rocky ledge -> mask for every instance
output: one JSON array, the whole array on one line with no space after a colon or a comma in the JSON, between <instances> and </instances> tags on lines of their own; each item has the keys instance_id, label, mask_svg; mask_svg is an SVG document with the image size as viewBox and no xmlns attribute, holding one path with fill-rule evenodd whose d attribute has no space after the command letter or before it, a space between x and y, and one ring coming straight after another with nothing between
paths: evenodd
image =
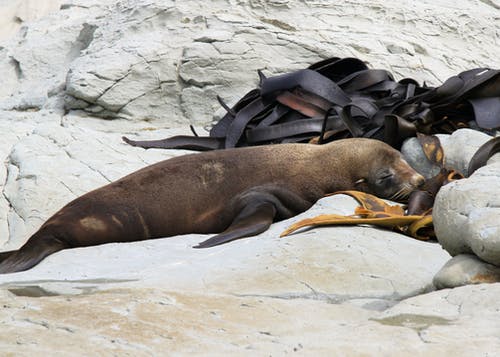
<instances>
[{"instance_id":1,"label":"rocky ledge","mask_svg":"<svg viewBox=\"0 0 500 357\"><path fill-rule=\"evenodd\" d=\"M207 250L190 249L207 236L191 235L141 242L65 250L51 256L30 271L0 276L1 352L14 355L83 355L91 351L101 355L221 354L386 355L493 355L500 347L500 284L459 285L498 281L498 165L494 156L489 164L467 179L448 185L437 197L435 222L440 243L421 242L386 230L363 226L310 229L281 239L278 234L293 221L320 213L351 214L357 203L347 196L326 197L302 215L276 224L260 236ZM188 125L208 126L218 108L216 93L231 103L256 85L258 68L272 75L289 71L330 56L359 57L375 68L386 68L401 78L409 76L434 85L459 72L474 67L498 67L498 1L423 1L409 5L377 0L343 2L278 0L268 1L159 1L19 0L0 3L4 17L0 23L0 71L4 85L0 89L0 154L5 164L0 170L0 244L3 250L16 249L54 212L75 197L144 166L186 152L135 148L122 143L120 137L160 138L188 132ZM466 130L441 138L449 166L464 170L474 151L488 138L483 134Z\"/></svg>"}]
</instances>

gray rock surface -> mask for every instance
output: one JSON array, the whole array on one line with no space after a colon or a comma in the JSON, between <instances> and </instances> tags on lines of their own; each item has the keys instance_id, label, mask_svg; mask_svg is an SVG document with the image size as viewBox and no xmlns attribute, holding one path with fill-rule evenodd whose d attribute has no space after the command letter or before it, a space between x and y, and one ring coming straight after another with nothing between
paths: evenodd
<instances>
[{"instance_id":1,"label":"gray rock surface","mask_svg":"<svg viewBox=\"0 0 500 357\"><path fill-rule=\"evenodd\" d=\"M497 2L420 1L411 4L376 0L349 2L275 0L246 2L230 0L211 1L108 0L26 1L0 1L0 61L3 85L0 89L0 156L5 164L0 169L0 245L3 250L17 249L41 223L71 199L144 166L186 152L135 148L122 143L120 137L160 138L188 132L188 123L206 127L219 106L214 97L218 93L230 104L257 84L257 68L268 74L287 72L331 56L357 56L378 68L390 69L398 79L408 76L434 85L469 67L498 66L499 48L490 44L499 26ZM209 250L195 250L190 247L208 236L191 235L127 244L114 244L62 251L47 258L31 271L0 276L1 327L0 350L7 355L79 355L92 353L103 355L213 354L281 355L294 352L313 355L492 355L499 349L498 283L431 292L433 277L451 256L437 244L421 242L387 231L368 227L344 227L313 229L282 239L277 238L282 229L299 217L277 224L262 235ZM322 200L302 217L323 213L351 214L355 204L352 199L338 196ZM477 171L471 178L484 176L491 194L494 164ZM484 210L474 215L479 228Z\"/></svg>"},{"instance_id":2,"label":"gray rock surface","mask_svg":"<svg viewBox=\"0 0 500 357\"><path fill-rule=\"evenodd\" d=\"M286 299L248 295L190 294L160 289L118 289L76 296L27 297L4 293L1 317L3 333L0 337L0 347L6 354L40 354L81 355L93 351L106 355L132 355L137 356L162 355L166 352L177 354L232 355L283 355L296 353L302 355L346 355L427 356L431 355L480 356L494 355L499 348L499 303L500 283L491 286L479 285L438 291L408 299L383 312L361 308L359 303L351 301L337 304L311 299ZM9 343L6 336L11 336L16 343Z\"/></svg>"},{"instance_id":3,"label":"gray rock surface","mask_svg":"<svg viewBox=\"0 0 500 357\"><path fill-rule=\"evenodd\" d=\"M490 158L486 166L478 170L469 178L452 183L442 188L438 194L433 210L433 218L436 234L439 242L453 257L440 270L433 279L434 286L439 289L450 288L471 284L500 282L500 243L499 208L498 195L500 191L499 181L500 169L500 154ZM470 160L479 147L493 137L483 133L468 129L460 129L449 135L438 135L445 155L445 167L457 170L468 176L467 170ZM418 171L429 178L438 173L440 169L428 161L423 152L419 142L416 138L409 138L403 145L401 150L407 161Z\"/></svg>"},{"instance_id":4,"label":"gray rock surface","mask_svg":"<svg viewBox=\"0 0 500 357\"><path fill-rule=\"evenodd\" d=\"M498 219L500 202L498 192L500 192L500 164L496 163L478 169L470 178L453 182L443 187L439 192L436 198L433 214L436 233L439 241L446 250L453 256L464 253L473 253L486 262L500 266L500 224Z\"/></svg>"},{"instance_id":5,"label":"gray rock surface","mask_svg":"<svg viewBox=\"0 0 500 357\"><path fill-rule=\"evenodd\" d=\"M387 68L400 78L410 76L431 84L438 84L448 77L471 67L490 66L492 59L498 58L496 46L483 46L497 36L498 20L494 3L479 2L471 6L468 2L424 1L417 6L409 6L374 0L338 4L322 1L305 2L291 0L242 2L231 0L220 0L203 3L197 0L187 0L182 2L153 0L91 1L75 0L27 2L25 13L51 13L43 17L26 17L15 36L4 38L0 55L0 65L9 83L0 89L0 108L11 109L36 108L60 108L63 95L67 109L82 110L90 115L108 118L114 117L161 122L165 126L177 126L187 123L206 124L219 106L215 98L218 93L230 103L256 85L258 76L255 71L261 69L268 74L276 74L304 67L315 61L332 56L355 56L367 61L375 68ZM11 22L4 21L5 34L14 31ZM18 18L24 19L20 11L14 8ZM54 11L60 2L60 11ZM10 10L12 5L4 4Z\"/></svg>"},{"instance_id":6,"label":"gray rock surface","mask_svg":"<svg viewBox=\"0 0 500 357\"><path fill-rule=\"evenodd\" d=\"M442 140L443 149L445 152L445 166L456 170L463 174L465 177L469 177L468 166L470 161L477 150L485 143L492 138L490 135L471 129L460 129L451 134L448 139ZM490 159L489 164L500 158L500 155L496 155Z\"/></svg>"},{"instance_id":7,"label":"gray rock surface","mask_svg":"<svg viewBox=\"0 0 500 357\"><path fill-rule=\"evenodd\" d=\"M434 285L439 288L500 281L500 226L498 218L500 214L498 194L500 190L499 182L500 170L500 155L496 154L488 161L487 165L479 169L466 179L457 181L443 187L437 195L433 211L433 218L436 234L440 243L454 258L447 263L434 278ZM446 157L446 162L449 167L462 167L465 173L470 160L477 149L492 137L469 130L459 130L447 138L443 145Z\"/></svg>"},{"instance_id":8,"label":"gray rock surface","mask_svg":"<svg viewBox=\"0 0 500 357\"><path fill-rule=\"evenodd\" d=\"M476 256L471 254L460 254L455 256L447 262L435 276L433 280L434 286L439 289L450 288L472 284L491 283L500 282L500 267L487 263L481 260Z\"/></svg>"},{"instance_id":9,"label":"gray rock surface","mask_svg":"<svg viewBox=\"0 0 500 357\"><path fill-rule=\"evenodd\" d=\"M475 153L481 146L493 137L482 132L470 129L458 129L450 135L444 134L437 134L443 149L445 156L444 163L445 167L461 172L465 177L469 177L468 166L470 161ZM429 178L435 175L439 172L439 167L431 163L425 156L417 138L408 138L403 144L401 150L405 158L412 167L426 177ZM488 165L500 161L500 155L494 155L488 161Z\"/></svg>"},{"instance_id":10,"label":"gray rock surface","mask_svg":"<svg viewBox=\"0 0 500 357\"><path fill-rule=\"evenodd\" d=\"M440 167L428 160L424 153L421 145L419 141L416 137L412 137L405 140L401 148L401 152L406 160L415 170L421 174L426 178L431 178L438 174L440 170ZM439 138L444 152L446 144L446 141L450 135L442 134L435 135ZM445 155L452 154L446 151Z\"/></svg>"}]
</instances>

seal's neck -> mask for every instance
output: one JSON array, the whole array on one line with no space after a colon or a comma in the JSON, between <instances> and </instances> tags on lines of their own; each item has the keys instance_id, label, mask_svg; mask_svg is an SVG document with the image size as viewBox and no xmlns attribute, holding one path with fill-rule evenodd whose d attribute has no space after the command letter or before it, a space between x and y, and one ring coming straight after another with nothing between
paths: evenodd
<instances>
[{"instance_id":1,"label":"seal's neck","mask_svg":"<svg viewBox=\"0 0 500 357\"><path fill-rule=\"evenodd\" d=\"M318 148L320 153L321 160L313 161L321 163L313 168L314 173L321 183L322 189L327 193L331 193L336 191L353 189L355 182L361 178L360 171L363 170L363 165L360 160L359 153L357 149L348 143L340 141L322 145Z\"/></svg>"}]
</instances>

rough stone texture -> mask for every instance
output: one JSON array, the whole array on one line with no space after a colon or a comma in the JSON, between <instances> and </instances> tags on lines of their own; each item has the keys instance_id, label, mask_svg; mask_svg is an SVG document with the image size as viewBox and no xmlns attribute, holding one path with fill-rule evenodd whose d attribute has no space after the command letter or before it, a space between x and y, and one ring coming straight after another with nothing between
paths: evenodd
<instances>
[{"instance_id":1,"label":"rough stone texture","mask_svg":"<svg viewBox=\"0 0 500 357\"><path fill-rule=\"evenodd\" d=\"M7 39L16 34L24 23L42 18L49 13L59 10L60 6L63 1L59 0L0 0L0 4L2 11L2 19L0 19L0 40Z\"/></svg>"},{"instance_id":2,"label":"rough stone texture","mask_svg":"<svg viewBox=\"0 0 500 357\"><path fill-rule=\"evenodd\" d=\"M498 218L500 203L498 192L500 192L500 164L496 163L478 169L470 178L453 182L441 189L436 198L433 214L436 233L439 241L446 250L453 256L463 253L473 253L483 260L500 267L500 224Z\"/></svg>"},{"instance_id":3,"label":"rough stone texture","mask_svg":"<svg viewBox=\"0 0 500 357\"><path fill-rule=\"evenodd\" d=\"M450 288L472 284L500 282L500 268L491 264L486 263L478 258L477 256L470 254L459 254L448 261L436 275L433 280L434 286L439 289Z\"/></svg>"},{"instance_id":4,"label":"rough stone texture","mask_svg":"<svg viewBox=\"0 0 500 357\"><path fill-rule=\"evenodd\" d=\"M410 76L434 85L469 67L494 66L491 59L497 59L497 47L490 42L497 36L498 19L494 2L423 1L418 4L400 4L379 0L350 1L340 4L324 1L253 1L221 0L206 2L188 0L180 2L153 0L92 1L75 0L62 2L61 10L22 26L16 36L6 39L0 55L0 66L9 78L9 86L3 86L0 93L0 108L60 108L61 95L66 95L66 108L81 109L90 115L159 121L165 126L178 126L186 123L207 124L218 105L214 95L219 94L231 102L256 85L258 76L255 71L260 68L268 74L276 74L304 67L320 59L333 56L353 56L362 58L374 67L390 69L398 78ZM57 2L42 1L37 5L41 13L55 9Z\"/></svg>"},{"instance_id":5,"label":"rough stone texture","mask_svg":"<svg viewBox=\"0 0 500 357\"><path fill-rule=\"evenodd\" d=\"M355 56L367 61L374 67L390 69L398 78L409 76L433 85L471 66L499 67L497 1L422 1L409 4L377 0L349 1L341 4L329 1L258 0L178 1L45 0L41 1L0 1L0 58L1 87L0 92L0 157L5 164L0 169L0 244L3 250L17 249L42 222L71 199L141 167L186 152L138 149L121 143L121 135L159 138L188 132L188 124L207 125L217 107L216 93L231 103L257 84L256 68L270 75L304 67L322 58ZM307 355L493 355L499 348L498 283L433 292L432 278L450 257L439 245L415 241L394 233L367 227L313 229L279 240L278 233L297 218L277 224L260 236L208 250L193 250L190 246L208 237L193 235L128 244L116 244L62 251L53 255L28 272L0 276L1 353L33 355L83 355L91 351L101 355L221 354L245 354L274 355L297 352ZM301 217L328 212L350 214L356 204L348 197L324 199ZM495 177L491 164L471 177Z\"/></svg>"},{"instance_id":6,"label":"rough stone texture","mask_svg":"<svg viewBox=\"0 0 500 357\"><path fill-rule=\"evenodd\" d=\"M22 115L6 112L0 125L4 127L4 132L10 132L0 147L2 158L6 164L0 172L0 181L2 185L3 198L1 202L3 209L0 213L0 222L1 240L5 249L15 249L49 217L69 201L90 190L108 183L144 166L172 156L186 153L181 151L166 152L159 150L147 151L131 147L122 142L120 134L94 130L88 127L73 125L71 118L66 117L64 126L60 125L61 117L53 114L39 113L29 113ZM173 135L181 131L171 131L167 134L157 130L156 135Z\"/></svg>"},{"instance_id":7,"label":"rough stone texture","mask_svg":"<svg viewBox=\"0 0 500 357\"><path fill-rule=\"evenodd\" d=\"M468 166L470 161L477 150L485 143L492 138L490 135L471 129L460 129L451 134L447 139L441 140L445 154L445 166L456 170L462 173L465 177L469 177ZM489 163L491 163L495 160L500 159L500 155L496 155L490 159Z\"/></svg>"},{"instance_id":8,"label":"rough stone texture","mask_svg":"<svg viewBox=\"0 0 500 357\"><path fill-rule=\"evenodd\" d=\"M63 10L51 13L33 22L29 22L23 25L14 37L5 40L0 51L0 67L9 80L0 89L0 108L11 110L38 110L44 107L61 110L61 96L63 92L65 79L71 62L80 56L80 52L88 45L86 19L95 9L76 6L71 7L71 11Z\"/></svg>"},{"instance_id":9,"label":"rough stone texture","mask_svg":"<svg viewBox=\"0 0 500 357\"><path fill-rule=\"evenodd\" d=\"M283 299L259 296L192 294L154 289L115 289L104 292L75 296L57 296L33 298L5 294L2 299L0 347L4 353L22 354L81 355L92 351L107 355L127 355L142 356L170 354L237 355L283 355L297 353L301 355L337 355L360 356L372 355L397 356L427 356L431 355L478 356L494 355L500 347L499 304L500 283L490 286L471 286L436 292L408 299L384 312L361 308L359 304L351 301L338 304L309 299Z\"/></svg>"},{"instance_id":10,"label":"rough stone texture","mask_svg":"<svg viewBox=\"0 0 500 357\"><path fill-rule=\"evenodd\" d=\"M492 157L485 166L479 169L468 178L454 182L442 188L436 198L433 213L435 230L438 239L441 244L454 258L444 266L433 280L437 288L451 287L484 282L491 282L500 281L500 226L498 218L500 213L500 203L499 198L500 154ZM445 153L449 152L456 164L466 168L469 160L480 145L490 138L468 132L458 132L448 138Z\"/></svg>"}]
</instances>

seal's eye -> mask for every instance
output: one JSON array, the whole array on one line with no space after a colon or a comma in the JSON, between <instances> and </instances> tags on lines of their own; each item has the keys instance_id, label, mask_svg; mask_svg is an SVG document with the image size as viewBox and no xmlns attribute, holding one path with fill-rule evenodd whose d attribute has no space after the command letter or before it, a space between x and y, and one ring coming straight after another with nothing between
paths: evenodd
<instances>
[{"instance_id":1,"label":"seal's eye","mask_svg":"<svg viewBox=\"0 0 500 357\"><path fill-rule=\"evenodd\" d=\"M391 179L394 175L393 173L389 172L385 172L377 179L378 183L382 183L386 182L386 181Z\"/></svg>"}]
</instances>

